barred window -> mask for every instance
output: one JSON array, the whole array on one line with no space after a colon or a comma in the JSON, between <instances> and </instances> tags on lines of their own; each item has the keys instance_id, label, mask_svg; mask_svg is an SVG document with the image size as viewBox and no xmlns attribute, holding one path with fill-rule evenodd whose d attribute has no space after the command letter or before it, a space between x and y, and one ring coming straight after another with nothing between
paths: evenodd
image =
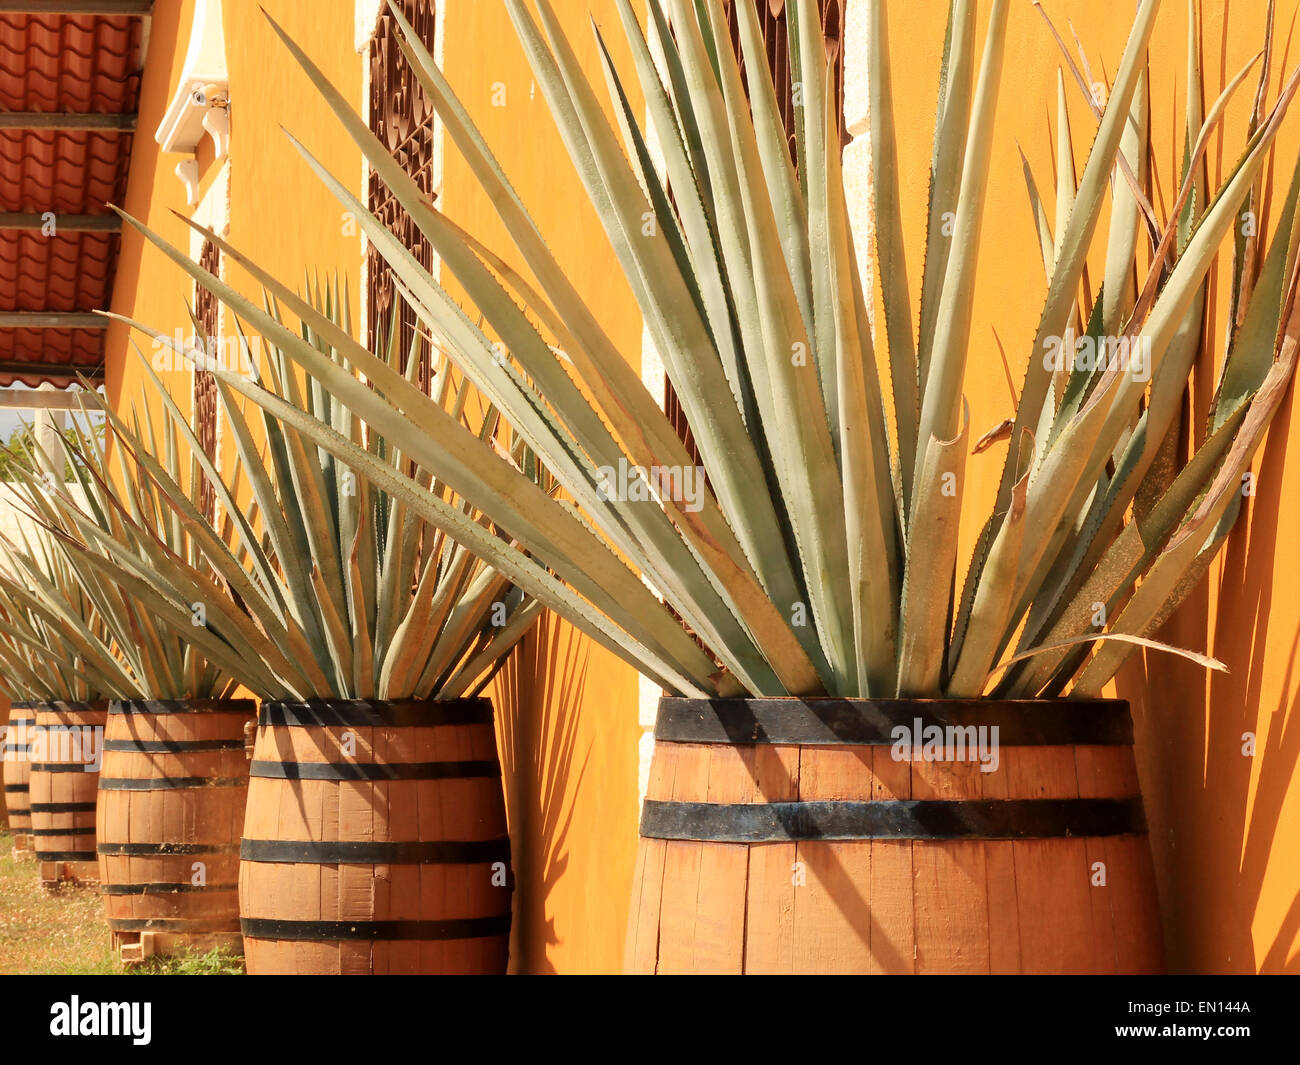
<instances>
[{"instance_id":1,"label":"barred window","mask_svg":"<svg viewBox=\"0 0 1300 1065\"><path fill-rule=\"evenodd\" d=\"M386 7L378 22L370 53L370 128L387 147L425 195L435 197L434 149L435 141L434 110L401 52L396 22ZM384 353L395 340L402 371L419 331L415 312L401 300L394 285L392 271L372 245L367 256L367 338L373 352ZM434 251L381 179L373 172L368 179L368 207L429 271L433 268ZM434 49L435 9L433 0L399 0L398 6L431 53ZM420 362L418 381L427 391L431 364L431 351L426 337L415 349ZM393 335L394 304L401 304L395 339Z\"/></svg>"},{"instance_id":2,"label":"barred window","mask_svg":"<svg viewBox=\"0 0 1300 1065\"><path fill-rule=\"evenodd\" d=\"M211 371L195 367L193 374L193 418L194 428L204 453L215 462L217 455L217 415L218 399L215 376ZM199 338L208 353L214 356L218 354L219 301L206 287L196 286L195 312L202 334ZM215 490L209 479L203 475L199 488L199 509L211 521L215 521ZM220 250L210 241L204 241L198 265L215 275L220 276Z\"/></svg>"}]
</instances>

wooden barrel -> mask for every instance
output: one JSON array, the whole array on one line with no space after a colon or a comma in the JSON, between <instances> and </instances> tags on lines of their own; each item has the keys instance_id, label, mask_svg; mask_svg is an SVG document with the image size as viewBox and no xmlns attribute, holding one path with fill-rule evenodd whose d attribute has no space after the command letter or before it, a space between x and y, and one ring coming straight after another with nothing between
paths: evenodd
<instances>
[{"instance_id":1,"label":"wooden barrel","mask_svg":"<svg viewBox=\"0 0 1300 1065\"><path fill-rule=\"evenodd\" d=\"M632 973L1021 973L1155 973L1163 967L1161 924L1134 759L1128 704L1119 701L865 700L667 700L661 700L626 942L625 968Z\"/></svg>"},{"instance_id":2,"label":"wooden barrel","mask_svg":"<svg viewBox=\"0 0 1300 1065\"><path fill-rule=\"evenodd\" d=\"M61 881L94 882L98 874L95 847L96 797L106 716L106 703L49 702L35 705L36 724L32 738L30 788L33 847L40 868L40 880L48 887Z\"/></svg>"},{"instance_id":3,"label":"wooden barrel","mask_svg":"<svg viewBox=\"0 0 1300 1065\"><path fill-rule=\"evenodd\" d=\"M490 700L468 699L451 701L263 703L259 716L241 856L240 900L247 969L252 974L488 974L505 972L511 916L510 848Z\"/></svg>"},{"instance_id":4,"label":"wooden barrel","mask_svg":"<svg viewBox=\"0 0 1300 1065\"><path fill-rule=\"evenodd\" d=\"M126 963L189 948L203 951L219 945L238 953L242 946L238 917L238 854L248 788L248 762L244 750L244 729L257 710L252 700L181 700L173 701L114 701L109 707L98 801L97 846L100 881L113 947Z\"/></svg>"},{"instance_id":5,"label":"wooden barrel","mask_svg":"<svg viewBox=\"0 0 1300 1065\"><path fill-rule=\"evenodd\" d=\"M32 857L30 802L30 759L32 731L35 725L35 702L14 702L10 708L3 747L3 787L9 830L13 837L16 855Z\"/></svg>"}]
</instances>

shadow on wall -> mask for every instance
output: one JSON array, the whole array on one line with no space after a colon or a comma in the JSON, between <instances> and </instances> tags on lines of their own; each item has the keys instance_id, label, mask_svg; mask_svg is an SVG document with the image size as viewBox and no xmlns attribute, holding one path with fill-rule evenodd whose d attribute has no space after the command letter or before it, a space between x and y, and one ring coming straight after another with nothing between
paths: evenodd
<instances>
[{"instance_id":1,"label":"shadow on wall","mask_svg":"<svg viewBox=\"0 0 1300 1065\"><path fill-rule=\"evenodd\" d=\"M1280 526L1294 522L1294 508L1283 508L1286 449L1293 421L1294 389L1279 411L1257 462L1256 494L1247 500L1224 552L1213 617L1206 585L1194 592L1156 638L1184 647L1204 648L1229 666L1230 673L1206 674L1195 665L1162 653L1132 660L1118 678L1118 694L1133 703L1139 764L1160 890L1169 967L1172 972L1300 974L1300 887L1286 867L1294 864L1290 841L1277 836L1300 759L1300 698L1294 666L1300 643L1300 624L1284 593L1274 616ZM1274 880L1281 878L1286 896L1281 902L1266 893L1270 862ZM1252 758L1244 753L1247 732L1260 738ZM1197 389L1195 424L1203 424L1202 389ZM1279 681L1276 660L1284 647L1288 655Z\"/></svg>"},{"instance_id":2,"label":"shadow on wall","mask_svg":"<svg viewBox=\"0 0 1300 1065\"><path fill-rule=\"evenodd\" d=\"M1284 474L1293 421L1294 386L1279 410L1256 461L1255 494L1248 498L1218 563L1155 637L1181 647L1205 650L1228 665L1230 672L1209 674L1185 660L1158 653L1135 655L1117 677L1117 694L1133 703L1138 762L1160 892L1168 963L1171 973L1300 973L1300 884L1294 872L1294 799L1287 805L1300 760L1300 682L1294 667L1300 644L1300 609L1285 587L1296 563L1284 544L1279 555L1279 528L1294 528L1300 508L1285 506ZM1184 413L1184 442L1189 425L1199 446L1217 377L1212 352L1203 350L1195 371L1189 411ZM1288 155L1275 153L1265 167L1258 231L1271 234L1293 165ZM1212 272L1204 336L1221 338L1226 326L1220 307L1221 288ZM1296 26L1292 20L1272 65L1277 77L1290 70ZM1224 81L1230 19L1225 15L1217 53L1220 82ZM1202 69L1213 67L1213 45L1203 37ZM1252 758L1244 753L1247 733L1258 738ZM1208 582L1217 579L1217 597L1212 609ZM1225 166L1221 130L1216 167Z\"/></svg>"},{"instance_id":3,"label":"shadow on wall","mask_svg":"<svg viewBox=\"0 0 1300 1065\"><path fill-rule=\"evenodd\" d=\"M497 708L498 737L512 846L512 866L516 884L510 951L511 973L553 974L557 971L547 956L547 948L559 943L554 921L548 910L548 897L568 867L568 842L575 806L590 755L590 746L577 763L577 709L583 705L588 655L577 632L545 612L534 631L508 660L496 679L494 695Z\"/></svg>"}]
</instances>

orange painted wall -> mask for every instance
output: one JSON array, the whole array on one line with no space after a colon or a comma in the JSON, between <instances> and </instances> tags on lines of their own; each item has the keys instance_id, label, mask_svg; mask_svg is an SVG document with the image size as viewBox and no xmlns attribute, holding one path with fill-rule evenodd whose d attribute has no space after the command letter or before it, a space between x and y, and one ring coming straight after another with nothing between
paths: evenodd
<instances>
[{"instance_id":1,"label":"orange painted wall","mask_svg":"<svg viewBox=\"0 0 1300 1065\"><path fill-rule=\"evenodd\" d=\"M1294 856L1300 843L1296 648L1300 641L1300 557L1288 545L1300 522L1300 486L1288 403L1258 464L1259 484L1225 560L1164 635L1224 659L1232 674L1209 681L1199 670L1162 655L1133 663L1118 688L1136 704L1139 748L1173 969L1200 971L1300 971L1300 914ZM619 968L636 833L636 679L631 671L552 621L514 658L496 686L518 879L514 966L529 973L610 971ZM360 243L341 232L338 209L277 130L282 121L356 188L361 159L262 24L252 0L227 0L226 28L233 96L232 239L286 279L298 279L304 266L344 270L357 289ZM567 268L630 359L639 351L640 321L597 223L589 212L502 7L492 0L447 0L446 71ZM1046 288L1016 151L1021 146L1044 187L1050 189L1057 51L1033 7L1013 3L978 286L968 386L976 435L1010 414L1011 403L998 354L999 340L1019 384ZM900 157L913 289L919 287L924 204L945 3L890 3ZM126 207L185 248L189 238L167 209L184 207L181 188L150 138L179 72L192 9L190 0L159 0ZM352 48L352 0L267 0L266 4L352 98L360 101L362 63ZM1166 0L1152 44L1151 110L1165 204L1170 200L1186 46L1186 5ZM173 329L184 323L189 282L127 233L113 309ZM1264 5L1205 0L1203 31L1208 98L1261 44ZM1072 20L1094 65L1113 75L1124 42L1129 5L1099 5L1088 0L1044 0L1059 27ZM444 203L451 217L502 249L502 230L453 150L448 150ZM967 546L990 504L1005 449L996 448L968 463ZM1227 113L1227 136L1211 150L1211 177L1220 178L1240 148L1250 88ZM137 375L127 367L125 330L114 328L109 335L108 391L115 401L132 395ZM597 71L584 0L556 0L556 6L593 74ZM1274 180L1285 183L1300 145L1299 111L1279 139ZM1091 121L1075 95L1071 108L1080 167L1092 136ZM615 25L612 0L592 0L601 25ZM1257 757L1241 756L1241 732L1258 733ZM1196 383L1202 407L1213 379L1208 366ZM496 82L505 86L506 107L490 106ZM1222 334L1222 309L1211 320L1212 335ZM1285 24L1278 35L1279 54L1288 49Z\"/></svg>"},{"instance_id":2,"label":"orange painted wall","mask_svg":"<svg viewBox=\"0 0 1300 1065\"><path fill-rule=\"evenodd\" d=\"M519 890L513 966L527 972L619 972L637 832L637 679L631 668L552 619L511 665L498 689L504 718L503 743ZM612 251L572 168L502 4L453 2L447 6L445 69L449 80L488 140L559 261L595 311L612 340L634 362L640 358L641 319ZM448 148L444 179L445 208L450 216L500 253L514 252L497 218L453 147ZM587 10L620 40L613 0L568 0L554 5L587 70L601 77ZM505 106L493 106L493 92L503 88ZM611 41L618 62L627 58Z\"/></svg>"},{"instance_id":3,"label":"orange painted wall","mask_svg":"<svg viewBox=\"0 0 1300 1065\"><path fill-rule=\"evenodd\" d=\"M1232 671L1214 676L1169 655L1134 656L1119 678L1116 690L1134 703L1139 760L1159 879L1170 967L1177 972L1300 972L1300 883L1295 858L1300 842L1300 787L1296 770L1300 747L1300 680L1294 668L1300 633L1300 558L1290 546L1300 528L1300 429L1293 425L1289 398L1256 465L1258 490L1207 582L1162 634L1172 643L1210 652ZM1012 4L967 374L974 438L1014 412L997 346L1003 347L1018 389L1047 290L1016 147L1024 150L1053 218L1057 48L1044 22L1030 4ZM907 261L914 292L918 290L935 101L946 3L888 4L905 225L912 235ZM1172 202L1181 154L1187 44L1187 4L1165 0L1149 48L1151 128L1160 182L1156 210ZM1263 43L1266 4L1204 0L1202 10L1202 58L1207 106ZM1071 22L1087 50L1094 73L1113 77L1126 41L1132 6L1076 0L1045 0L1043 7L1068 40ZM1006 450L1003 444L967 461L962 567L992 500ZM1215 347L1194 385L1198 425L1203 421L1222 347L1231 251L1218 260L1207 328ZM1255 74L1229 106L1222 133L1209 149L1210 178L1217 185L1242 151ZM1300 144L1300 111L1293 109L1277 142L1272 169L1277 204L1290 179ZM1287 5L1280 5L1271 97L1298 60ZM1081 171L1096 127L1066 72L1077 169ZM1108 214L1101 219L1091 277L1101 277ZM1257 733L1258 755L1242 756L1242 733ZM980 2L980 45L989 6Z\"/></svg>"},{"instance_id":4,"label":"orange painted wall","mask_svg":"<svg viewBox=\"0 0 1300 1065\"><path fill-rule=\"evenodd\" d=\"M228 0L223 6L228 70L231 87L231 242L285 281L297 286L307 268L325 278L336 272L349 282L355 321L361 257L360 237L344 235L341 209L286 138L280 126L289 129L333 171L354 187L360 183L361 157L302 72L274 36L255 2ZM189 228L171 212L189 213L182 184L171 172L182 156L163 153L152 138L178 81L193 18L193 0L160 0L155 5L129 182L124 208L185 252L190 248ZM192 298L193 282L129 227L125 232L112 309L170 333L179 328L191 333L185 303ZM269 0L261 6L306 48L339 88L361 106L362 66L353 46L351 0ZM141 395L141 374L130 351L127 327L115 323L108 335L106 383L109 397L119 405ZM200 144L201 192L207 192L218 174L209 137ZM185 410L190 402L190 373L175 370L164 379ZM229 280L253 298L260 298L260 289L233 265ZM137 334L147 354L149 341Z\"/></svg>"}]
</instances>

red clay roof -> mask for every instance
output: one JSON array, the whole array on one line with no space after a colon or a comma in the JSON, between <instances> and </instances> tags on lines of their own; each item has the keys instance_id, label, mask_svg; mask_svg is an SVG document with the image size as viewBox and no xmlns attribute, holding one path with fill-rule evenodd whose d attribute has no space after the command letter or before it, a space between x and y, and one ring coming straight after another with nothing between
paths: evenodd
<instances>
[{"instance_id":1,"label":"red clay roof","mask_svg":"<svg viewBox=\"0 0 1300 1065\"><path fill-rule=\"evenodd\" d=\"M0 212L32 212L51 211L83 214L100 213L107 202L120 202L124 194L131 139L131 134L68 131L0 130Z\"/></svg>"},{"instance_id":2,"label":"red clay roof","mask_svg":"<svg viewBox=\"0 0 1300 1065\"><path fill-rule=\"evenodd\" d=\"M132 139L131 133L20 129L0 129L0 213L56 214L56 234L47 237L38 229L0 229L0 312L85 312L106 307L110 301L120 238L109 232L57 232L58 214L106 215L106 204L123 200ZM78 114L132 114L138 109L142 18L33 15L0 15L0 111ZM70 367L102 364L102 330L0 327L0 386L19 380L33 385L46 378L66 384Z\"/></svg>"}]
</instances>

